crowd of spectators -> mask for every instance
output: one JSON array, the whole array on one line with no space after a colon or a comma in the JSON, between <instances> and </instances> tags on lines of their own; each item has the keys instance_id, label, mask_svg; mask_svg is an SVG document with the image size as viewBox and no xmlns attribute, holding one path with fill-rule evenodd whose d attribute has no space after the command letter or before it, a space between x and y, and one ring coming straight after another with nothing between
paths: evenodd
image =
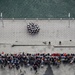
<instances>
[{"instance_id":1,"label":"crowd of spectators","mask_svg":"<svg viewBox=\"0 0 75 75\"><path fill-rule=\"evenodd\" d=\"M30 53L25 54L23 51L23 53L15 54L6 54L4 53L0 54L0 64L1 68L3 68L7 66L8 66L9 69L16 68L17 70L22 66L29 67L27 66L32 66L31 70L34 69L37 73L37 69L41 67L41 68L45 66L43 65L47 65L50 66L51 65L59 67L61 63L66 64L71 64L75 62L75 54L70 54L62 53L64 54L55 53L51 54L47 53L48 54L42 53L43 54L38 53L34 54L28 54Z\"/></svg>"}]
</instances>

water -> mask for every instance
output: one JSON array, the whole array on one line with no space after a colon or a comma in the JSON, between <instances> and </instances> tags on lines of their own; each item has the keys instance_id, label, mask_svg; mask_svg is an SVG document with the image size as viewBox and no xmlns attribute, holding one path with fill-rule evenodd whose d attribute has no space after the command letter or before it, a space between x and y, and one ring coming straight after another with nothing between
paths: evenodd
<instances>
[{"instance_id":1,"label":"water","mask_svg":"<svg viewBox=\"0 0 75 75\"><path fill-rule=\"evenodd\" d=\"M2 12L3 13L3 17L6 18L14 18L12 17L17 18L62 18L60 17L65 18L69 17L68 16L68 13L71 13L71 17L74 17L75 19L75 12L74 14L75 10L75 0L68 0L70 1L66 0L15 0L17 1L13 0L0 0L0 14Z\"/></svg>"}]
</instances>

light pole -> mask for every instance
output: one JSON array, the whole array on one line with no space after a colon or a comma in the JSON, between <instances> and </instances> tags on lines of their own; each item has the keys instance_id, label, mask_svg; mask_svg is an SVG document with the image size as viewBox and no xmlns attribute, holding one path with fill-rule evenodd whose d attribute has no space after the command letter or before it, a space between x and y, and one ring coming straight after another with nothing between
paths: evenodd
<instances>
[{"instance_id":1,"label":"light pole","mask_svg":"<svg viewBox=\"0 0 75 75\"><path fill-rule=\"evenodd\" d=\"M68 28L70 28L70 13L68 13L69 20L69 24Z\"/></svg>"}]
</instances>

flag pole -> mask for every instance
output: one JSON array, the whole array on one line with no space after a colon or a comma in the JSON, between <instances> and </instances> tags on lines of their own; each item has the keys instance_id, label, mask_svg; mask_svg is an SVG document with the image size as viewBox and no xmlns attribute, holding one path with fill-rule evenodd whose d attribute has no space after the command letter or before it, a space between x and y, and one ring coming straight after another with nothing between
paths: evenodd
<instances>
[{"instance_id":1,"label":"flag pole","mask_svg":"<svg viewBox=\"0 0 75 75\"><path fill-rule=\"evenodd\" d=\"M4 27L3 16L1 11L1 15L2 27Z\"/></svg>"},{"instance_id":2,"label":"flag pole","mask_svg":"<svg viewBox=\"0 0 75 75\"><path fill-rule=\"evenodd\" d=\"M70 13L68 13L69 20L69 24L68 28L70 28Z\"/></svg>"}]
</instances>

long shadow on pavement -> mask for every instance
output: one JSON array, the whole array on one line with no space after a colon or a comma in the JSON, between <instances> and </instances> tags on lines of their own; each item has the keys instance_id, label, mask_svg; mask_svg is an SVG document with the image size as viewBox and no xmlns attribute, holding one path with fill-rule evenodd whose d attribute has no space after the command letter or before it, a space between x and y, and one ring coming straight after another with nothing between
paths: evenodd
<instances>
[{"instance_id":1,"label":"long shadow on pavement","mask_svg":"<svg viewBox=\"0 0 75 75\"><path fill-rule=\"evenodd\" d=\"M44 75L54 75L52 70L50 65L49 67L48 65L48 67Z\"/></svg>"}]
</instances>

